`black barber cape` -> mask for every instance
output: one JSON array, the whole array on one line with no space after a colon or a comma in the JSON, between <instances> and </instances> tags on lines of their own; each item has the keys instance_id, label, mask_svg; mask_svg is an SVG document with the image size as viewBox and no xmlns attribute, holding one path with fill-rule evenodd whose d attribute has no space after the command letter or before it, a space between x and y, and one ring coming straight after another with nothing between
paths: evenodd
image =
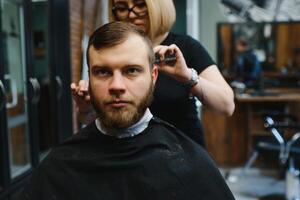
<instances>
[{"instance_id":1,"label":"black barber cape","mask_svg":"<svg viewBox=\"0 0 300 200\"><path fill-rule=\"evenodd\" d=\"M100 133L95 124L96 123L92 123L70 139L52 150L52 151L34 172L21 195L20 199L33 200L227 200L235 199L218 170L206 152L201 147L175 128L159 119L153 118L146 129L135 137L119 139Z\"/></svg>"}]
</instances>

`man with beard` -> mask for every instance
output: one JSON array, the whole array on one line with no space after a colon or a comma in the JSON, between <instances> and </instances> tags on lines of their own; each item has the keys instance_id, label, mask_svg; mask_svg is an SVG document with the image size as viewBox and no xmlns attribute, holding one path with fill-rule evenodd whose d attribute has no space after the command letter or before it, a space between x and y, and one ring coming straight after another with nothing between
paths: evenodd
<instances>
[{"instance_id":1,"label":"man with beard","mask_svg":"<svg viewBox=\"0 0 300 200\"><path fill-rule=\"evenodd\" d=\"M98 118L70 139L52 150L52 151L33 174L30 181L25 187L21 195L21 199L40 200L81 200L85 199L94 200L181 200L225 200L234 199L224 180L216 167L205 151L198 145L173 126L153 116L147 107L151 102L154 85L158 75L158 65L154 65L154 54L149 40L136 26L121 22L114 22L105 25L96 30L90 38L87 55L89 70L89 89L92 103L98 114ZM164 53L168 52L176 55L176 62L183 62L181 51L174 45L167 47L160 47L157 51L164 61Z\"/></svg>"}]
</instances>

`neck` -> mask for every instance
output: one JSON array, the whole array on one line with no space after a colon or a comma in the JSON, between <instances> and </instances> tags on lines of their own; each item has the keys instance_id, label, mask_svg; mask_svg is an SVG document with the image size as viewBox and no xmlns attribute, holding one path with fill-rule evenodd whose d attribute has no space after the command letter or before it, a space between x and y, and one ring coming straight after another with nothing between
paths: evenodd
<instances>
[{"instance_id":1,"label":"neck","mask_svg":"<svg viewBox=\"0 0 300 200\"><path fill-rule=\"evenodd\" d=\"M122 138L133 137L141 132L146 128L147 128L149 122L153 116L150 111L151 110L147 109L144 114L142 118L136 123L132 125L129 127L122 129L116 129L112 127L108 128L103 126L100 119L96 119L96 125L99 131L106 135L114 136L114 137L118 138Z\"/></svg>"},{"instance_id":2,"label":"neck","mask_svg":"<svg viewBox=\"0 0 300 200\"><path fill-rule=\"evenodd\" d=\"M164 33L156 37L153 41L153 46L155 46L159 45L165 40L169 33L170 32L165 32L167 33Z\"/></svg>"}]
</instances>

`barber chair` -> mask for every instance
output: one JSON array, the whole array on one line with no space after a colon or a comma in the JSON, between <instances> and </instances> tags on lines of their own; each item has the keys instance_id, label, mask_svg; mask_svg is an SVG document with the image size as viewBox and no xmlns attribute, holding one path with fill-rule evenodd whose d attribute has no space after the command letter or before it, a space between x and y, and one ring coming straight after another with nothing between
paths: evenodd
<instances>
[{"instance_id":1,"label":"barber chair","mask_svg":"<svg viewBox=\"0 0 300 200\"><path fill-rule=\"evenodd\" d=\"M264 119L264 125L265 129L269 131L270 135L267 137L257 141L253 149L252 153L250 157L239 174L235 175L228 174L226 177L227 181L232 182L236 182L240 178L246 175L247 172L251 167L259 155L261 153L265 151L272 151L277 153L278 155L279 164L283 167L286 166L289 158L292 157L296 160L300 158L300 124L295 116L278 113L268 113L263 115ZM294 133L291 137L287 137L286 130L290 130Z\"/></svg>"},{"instance_id":2,"label":"barber chair","mask_svg":"<svg viewBox=\"0 0 300 200\"><path fill-rule=\"evenodd\" d=\"M297 162L300 158L300 124L297 119L293 116L280 113L268 113L263 115L264 119L264 125L265 129L269 131L270 135L266 138L260 139L256 142L253 148L253 151L250 157L239 174L235 175L229 174L225 177L229 182L237 182L241 178L245 176L247 172L250 168L261 152L268 151L274 152L278 155L278 159L281 169L285 169L280 172L284 172L287 168L289 159L292 158ZM259 200L286 200L285 194L272 193L267 195L258 197ZM299 168L299 165L296 164L296 167Z\"/></svg>"},{"instance_id":3,"label":"barber chair","mask_svg":"<svg viewBox=\"0 0 300 200\"><path fill-rule=\"evenodd\" d=\"M265 122L264 127L271 132L271 137L258 141L254 148L253 152L249 159L246 163L241 174L245 174L246 172L252 165L258 156L260 152L267 150L268 151L273 151L278 152L278 158L280 165L285 166L287 162L291 155L295 156L300 155L300 145L299 141L300 135L300 124L294 121L292 116L285 116L285 121L274 121L274 117L268 114L265 118ZM296 131L291 138L287 138L284 132L285 129L291 129Z\"/></svg>"}]
</instances>

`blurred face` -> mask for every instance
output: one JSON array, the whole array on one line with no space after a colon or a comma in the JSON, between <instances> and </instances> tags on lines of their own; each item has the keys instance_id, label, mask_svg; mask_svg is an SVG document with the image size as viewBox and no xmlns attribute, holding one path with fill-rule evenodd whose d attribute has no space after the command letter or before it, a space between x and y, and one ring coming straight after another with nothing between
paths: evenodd
<instances>
[{"instance_id":1,"label":"blurred face","mask_svg":"<svg viewBox=\"0 0 300 200\"><path fill-rule=\"evenodd\" d=\"M237 41L236 44L236 49L237 53L242 53L248 50L248 49L247 45L240 41Z\"/></svg>"},{"instance_id":2,"label":"blurred face","mask_svg":"<svg viewBox=\"0 0 300 200\"><path fill-rule=\"evenodd\" d=\"M129 22L138 26L146 33L148 33L149 29L149 19L147 5L145 1L143 0L113 0L113 7L112 11L117 19L121 21L125 21Z\"/></svg>"},{"instance_id":3,"label":"blurred face","mask_svg":"<svg viewBox=\"0 0 300 200\"><path fill-rule=\"evenodd\" d=\"M148 55L148 53L145 42L138 36L134 35L130 35L126 41L114 47L96 50L92 45L89 50L89 57L90 69L89 73L91 101L101 120L103 126L110 129L113 128L115 129L126 128L137 122L143 115L146 109L149 105L152 99L153 88L157 77L157 69L155 66L151 71Z\"/></svg>"}]
</instances>

